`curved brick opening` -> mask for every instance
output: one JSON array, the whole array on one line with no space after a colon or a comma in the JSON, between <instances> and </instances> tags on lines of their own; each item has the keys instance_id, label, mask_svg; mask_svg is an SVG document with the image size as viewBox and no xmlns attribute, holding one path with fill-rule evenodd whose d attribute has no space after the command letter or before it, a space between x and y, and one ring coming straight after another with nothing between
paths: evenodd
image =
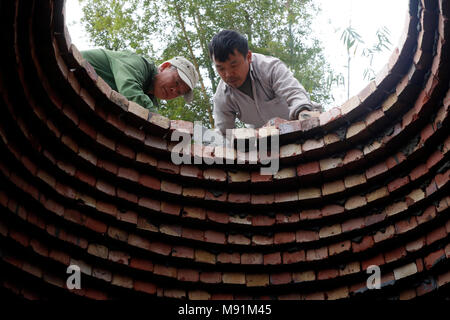
<instances>
[{"instance_id":1,"label":"curved brick opening","mask_svg":"<svg viewBox=\"0 0 450 320\"><path fill-rule=\"evenodd\" d=\"M188 299L351 299L375 297L409 299L426 295L449 296L450 221L449 217L449 77L450 9L447 1L411 0L404 34L385 67L365 89L338 108L322 113L319 117L301 121L277 120L258 130L236 129L233 135L235 142L279 136L280 171L271 175L261 175L262 159L250 163L251 154L193 143L190 159L203 158L204 163L173 165L170 156L175 144L170 138L175 131L193 134L193 124L185 121L173 121L148 111L112 90L80 55L65 26L63 1L42 0L29 2L9 0L1 2L2 45L0 71L0 200L1 286L3 291L29 299L64 297L84 299L106 299L138 297L158 297ZM70 290L66 287L67 269L71 265L80 266L83 282L82 290ZM377 264L381 270L381 290L370 290L366 287L367 267ZM217 161L207 166L205 159Z\"/></svg>"}]
</instances>

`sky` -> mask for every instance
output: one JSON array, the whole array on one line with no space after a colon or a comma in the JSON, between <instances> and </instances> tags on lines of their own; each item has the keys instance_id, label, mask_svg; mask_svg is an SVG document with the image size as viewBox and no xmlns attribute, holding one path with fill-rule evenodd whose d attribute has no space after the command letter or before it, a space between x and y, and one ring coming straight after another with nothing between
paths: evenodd
<instances>
[{"instance_id":1,"label":"sky","mask_svg":"<svg viewBox=\"0 0 450 320\"><path fill-rule=\"evenodd\" d=\"M405 25L405 19L408 9L409 0L316 0L314 1L321 9L312 26L313 33L321 42L324 49L325 58L335 73L341 73L347 76L347 56L345 47L340 39L342 31L351 22L352 27L359 33L364 41L364 46L371 47L376 41L376 31L381 27L386 27L390 30L391 49L375 56L371 68L377 72L387 63L392 51L397 45ZM66 0L66 22L73 42L79 50L94 48L80 22L82 14L81 7L78 0ZM362 58L358 52L352 60L350 79L350 97L355 95L367 85L368 81L363 78L364 71L368 66L368 59ZM324 107L327 109L340 105L347 100L347 89L342 86L334 86L331 92L335 101Z\"/></svg>"}]
</instances>

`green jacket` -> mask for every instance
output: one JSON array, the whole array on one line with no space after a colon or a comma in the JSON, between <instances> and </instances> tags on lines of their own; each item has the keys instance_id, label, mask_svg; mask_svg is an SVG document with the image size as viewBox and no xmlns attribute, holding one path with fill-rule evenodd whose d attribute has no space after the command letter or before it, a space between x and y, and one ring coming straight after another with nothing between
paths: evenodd
<instances>
[{"instance_id":1,"label":"green jacket","mask_svg":"<svg viewBox=\"0 0 450 320\"><path fill-rule=\"evenodd\" d=\"M129 51L113 51L105 49L93 49L80 52L82 56L92 65L97 73L110 87L123 95L129 100L137 103L153 112L156 112L155 106L157 106L156 98L152 95L146 94L152 86L154 78L157 73L157 69L154 63L150 62L143 57Z\"/></svg>"}]
</instances>

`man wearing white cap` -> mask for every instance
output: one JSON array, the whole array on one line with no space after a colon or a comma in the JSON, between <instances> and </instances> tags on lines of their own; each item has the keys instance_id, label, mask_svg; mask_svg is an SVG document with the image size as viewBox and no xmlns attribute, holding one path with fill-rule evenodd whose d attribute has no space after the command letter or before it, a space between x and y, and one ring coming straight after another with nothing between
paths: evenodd
<instances>
[{"instance_id":1,"label":"man wearing white cap","mask_svg":"<svg viewBox=\"0 0 450 320\"><path fill-rule=\"evenodd\" d=\"M183 57L175 57L163 63L157 68L154 63L149 61L145 58L129 51L113 51L105 49L94 49L81 52L83 56L94 68L98 75L104 79L109 85L113 89L119 92L129 100L133 101L154 112L156 111L157 99L170 100L182 95L188 104L193 100L193 89L196 85L198 81L198 75L192 63Z\"/></svg>"}]
</instances>

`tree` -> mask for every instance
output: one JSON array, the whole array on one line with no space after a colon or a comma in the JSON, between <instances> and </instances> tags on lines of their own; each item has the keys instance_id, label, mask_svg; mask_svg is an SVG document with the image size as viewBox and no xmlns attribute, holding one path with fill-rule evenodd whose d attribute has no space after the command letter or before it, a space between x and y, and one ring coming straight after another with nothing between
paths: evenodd
<instances>
[{"instance_id":1,"label":"tree","mask_svg":"<svg viewBox=\"0 0 450 320\"><path fill-rule=\"evenodd\" d=\"M368 66L364 69L363 76L364 80L373 80L375 77L375 72L372 67L374 58L377 54L390 49L391 43L389 38L390 32L387 27L383 26L376 31L377 42L368 47L363 47L361 51L361 56L369 60ZM350 96L351 66L351 60L355 57L361 45L362 46L366 44L360 35L351 25L351 21L350 20L348 27L344 29L341 35L341 40L346 47L347 57L347 100Z\"/></svg>"},{"instance_id":2,"label":"tree","mask_svg":"<svg viewBox=\"0 0 450 320\"><path fill-rule=\"evenodd\" d=\"M115 50L130 49L153 58L157 64L181 54L192 61L200 74L200 86L195 91L193 103L186 108L181 98L162 102L159 112L172 119L199 120L209 127L213 127L212 110L212 97L220 79L214 70L208 51L208 43L217 32L223 29L233 29L246 35L251 51L276 56L287 64L315 101L325 103L331 100L326 78L330 70L323 56L319 42L311 37L310 23L318 9L312 5L312 0L289 0L282 2L271 0L187 0L183 1L171 0L79 0L83 5L83 17L82 22L94 44Z\"/></svg>"}]
</instances>

